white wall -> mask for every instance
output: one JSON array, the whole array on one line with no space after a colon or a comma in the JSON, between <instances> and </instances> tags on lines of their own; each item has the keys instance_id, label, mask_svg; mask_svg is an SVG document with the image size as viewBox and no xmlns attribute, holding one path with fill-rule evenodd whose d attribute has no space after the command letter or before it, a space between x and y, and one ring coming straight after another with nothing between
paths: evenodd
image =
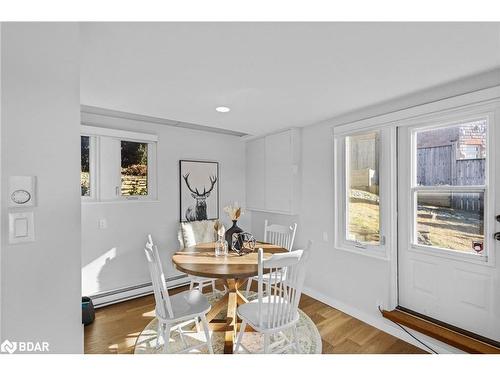
<instances>
[{"instance_id":1,"label":"white wall","mask_svg":"<svg viewBox=\"0 0 500 375\"><path fill-rule=\"evenodd\" d=\"M176 273L171 263L171 257L174 251L178 250L177 231L179 223L179 175L178 164L180 159L211 160L219 162L220 216L227 228L230 223L222 208L233 201L245 202L245 143L238 137L169 126L160 124L82 113L82 122L113 128L155 134L159 136L157 152L158 178L158 201L146 202L82 203L82 291L85 296L150 282L150 278L143 250L147 234L151 233L159 246L160 256L166 266L167 277ZM250 228L250 214L243 216L239 227ZM107 219L108 229L98 229L98 222L100 218Z\"/></svg>"},{"instance_id":2,"label":"white wall","mask_svg":"<svg viewBox=\"0 0 500 375\"><path fill-rule=\"evenodd\" d=\"M15 341L49 341L51 352L64 353L78 353L83 351L83 335L81 322L80 279L80 245L79 148L79 30L78 24L60 23L4 23L2 27L1 44L2 49L1 126L2 135L1 144L2 233L1 254L1 316L2 340L7 339ZM37 205L33 209L35 217L35 242L14 245L8 243L8 194L8 177L14 175L31 175L37 177Z\"/></svg>"}]
</instances>

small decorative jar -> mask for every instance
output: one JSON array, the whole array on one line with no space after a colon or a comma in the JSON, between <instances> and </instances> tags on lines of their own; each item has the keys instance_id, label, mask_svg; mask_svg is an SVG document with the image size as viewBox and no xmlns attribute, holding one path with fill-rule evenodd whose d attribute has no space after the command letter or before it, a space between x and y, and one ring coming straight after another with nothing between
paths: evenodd
<instances>
[{"instance_id":1,"label":"small decorative jar","mask_svg":"<svg viewBox=\"0 0 500 375\"><path fill-rule=\"evenodd\" d=\"M215 255L216 257L228 255L228 243L222 238L218 238L220 239L216 241L215 246Z\"/></svg>"}]
</instances>

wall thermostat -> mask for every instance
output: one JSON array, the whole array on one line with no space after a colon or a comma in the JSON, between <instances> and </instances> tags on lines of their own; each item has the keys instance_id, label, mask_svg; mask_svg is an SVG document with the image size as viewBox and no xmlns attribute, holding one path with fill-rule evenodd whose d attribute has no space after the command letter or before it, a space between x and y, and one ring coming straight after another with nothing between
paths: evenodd
<instances>
[{"instance_id":1,"label":"wall thermostat","mask_svg":"<svg viewBox=\"0 0 500 375\"><path fill-rule=\"evenodd\" d=\"M24 204L28 202L31 198L31 194L27 190L21 189L17 189L19 190L15 190L11 195L11 198L14 203L19 204Z\"/></svg>"},{"instance_id":2,"label":"wall thermostat","mask_svg":"<svg viewBox=\"0 0 500 375\"><path fill-rule=\"evenodd\" d=\"M11 176L9 179L9 198L10 196L9 205L11 207L20 207L35 206L35 176Z\"/></svg>"}]
</instances>

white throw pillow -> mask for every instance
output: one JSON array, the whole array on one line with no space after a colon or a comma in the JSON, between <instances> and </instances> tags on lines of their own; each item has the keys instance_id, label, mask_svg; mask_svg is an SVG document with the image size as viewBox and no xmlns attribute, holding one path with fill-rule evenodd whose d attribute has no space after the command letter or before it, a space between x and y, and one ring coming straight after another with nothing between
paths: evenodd
<instances>
[{"instance_id":1,"label":"white throw pillow","mask_svg":"<svg viewBox=\"0 0 500 375\"><path fill-rule=\"evenodd\" d=\"M181 222L180 225L180 230L181 234L184 247L189 247L194 246L201 243L213 242L215 239L215 232L214 228L215 220L202 220L204 221Z\"/></svg>"}]
</instances>

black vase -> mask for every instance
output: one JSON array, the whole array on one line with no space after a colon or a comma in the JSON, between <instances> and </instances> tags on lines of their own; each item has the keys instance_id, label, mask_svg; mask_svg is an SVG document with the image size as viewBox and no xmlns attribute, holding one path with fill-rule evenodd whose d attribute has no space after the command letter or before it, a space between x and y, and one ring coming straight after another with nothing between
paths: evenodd
<instances>
[{"instance_id":1,"label":"black vase","mask_svg":"<svg viewBox=\"0 0 500 375\"><path fill-rule=\"evenodd\" d=\"M225 236L225 240L227 241L229 250L233 250L232 247L232 235L235 233L239 233L243 232L243 230L237 226L237 220L233 220L233 224L232 227L227 230Z\"/></svg>"}]
</instances>

